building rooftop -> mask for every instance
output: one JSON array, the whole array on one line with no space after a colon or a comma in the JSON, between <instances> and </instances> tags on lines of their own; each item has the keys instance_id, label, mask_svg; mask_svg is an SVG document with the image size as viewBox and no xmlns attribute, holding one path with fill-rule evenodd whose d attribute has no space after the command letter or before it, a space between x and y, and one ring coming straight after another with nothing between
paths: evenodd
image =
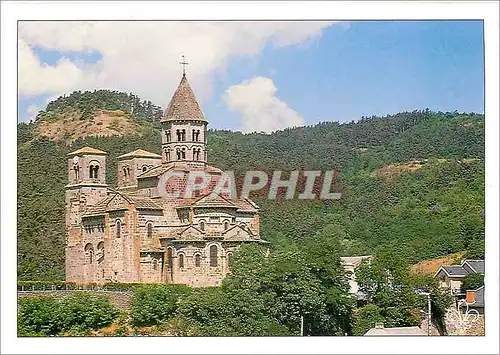
<instances>
[{"instance_id":1,"label":"building rooftop","mask_svg":"<svg viewBox=\"0 0 500 355\"><path fill-rule=\"evenodd\" d=\"M165 111L164 117L159 122L164 122L172 120L183 120L206 121L201 110L194 93L189 84L185 75L183 75L178 87Z\"/></svg>"},{"instance_id":2,"label":"building rooftop","mask_svg":"<svg viewBox=\"0 0 500 355\"><path fill-rule=\"evenodd\" d=\"M462 266L465 264L469 265L471 269L477 273L484 274L485 270L485 261L483 260L473 260L467 259L462 262Z\"/></svg>"},{"instance_id":3,"label":"building rooftop","mask_svg":"<svg viewBox=\"0 0 500 355\"><path fill-rule=\"evenodd\" d=\"M107 155L107 153L101 150L95 148L89 147L85 147L81 148L66 155L70 156L84 154L95 155Z\"/></svg>"},{"instance_id":4,"label":"building rooftop","mask_svg":"<svg viewBox=\"0 0 500 355\"><path fill-rule=\"evenodd\" d=\"M376 327L369 330L363 335L368 336L427 336L427 333L417 326L410 327L398 327L392 328Z\"/></svg>"},{"instance_id":5,"label":"building rooftop","mask_svg":"<svg viewBox=\"0 0 500 355\"><path fill-rule=\"evenodd\" d=\"M118 156L117 159L122 159L138 157L143 158L150 158L159 159L163 158L159 155L154 153L152 153L142 149L135 150L135 151Z\"/></svg>"}]
</instances>

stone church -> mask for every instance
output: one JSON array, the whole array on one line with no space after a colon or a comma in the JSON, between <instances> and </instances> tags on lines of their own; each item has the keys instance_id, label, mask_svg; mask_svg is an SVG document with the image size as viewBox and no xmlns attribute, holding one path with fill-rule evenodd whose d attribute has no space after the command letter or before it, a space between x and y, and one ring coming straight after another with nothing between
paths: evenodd
<instances>
[{"instance_id":1,"label":"stone church","mask_svg":"<svg viewBox=\"0 0 500 355\"><path fill-rule=\"evenodd\" d=\"M68 184L66 188L66 281L81 283L98 282L125 282L186 284L192 286L218 286L229 271L229 261L234 251L243 243L268 243L260 239L258 206L248 198L232 198L212 191L222 175L222 170L207 164L206 133L208 124L184 73L182 78L161 120L162 128L162 156L140 149L117 157L118 169L116 189L110 188L106 180L106 152L90 147L82 148L68 154ZM186 178L165 178L174 172L185 173L200 171L209 174L210 181L205 188L187 197L183 193L176 198L165 198L161 191L173 193L186 189Z\"/></svg>"}]
</instances>

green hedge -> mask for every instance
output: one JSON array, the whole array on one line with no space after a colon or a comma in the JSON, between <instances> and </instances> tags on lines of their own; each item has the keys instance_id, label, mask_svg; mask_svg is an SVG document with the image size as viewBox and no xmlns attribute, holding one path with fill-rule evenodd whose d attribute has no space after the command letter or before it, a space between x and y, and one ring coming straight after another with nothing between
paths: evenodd
<instances>
[{"instance_id":1,"label":"green hedge","mask_svg":"<svg viewBox=\"0 0 500 355\"><path fill-rule=\"evenodd\" d=\"M95 290L116 291L131 292L134 288L149 285L158 285L156 284L132 283L96 283L78 284L73 282L57 281L18 281L17 286L17 291L38 291L61 290Z\"/></svg>"},{"instance_id":2,"label":"green hedge","mask_svg":"<svg viewBox=\"0 0 500 355\"><path fill-rule=\"evenodd\" d=\"M90 330L104 327L112 323L119 313L117 309L111 304L108 297L87 292L74 292L71 296L63 298L59 298L47 296L25 297L19 299L18 314L18 336L23 337L64 335L81 336L88 335Z\"/></svg>"}]
</instances>

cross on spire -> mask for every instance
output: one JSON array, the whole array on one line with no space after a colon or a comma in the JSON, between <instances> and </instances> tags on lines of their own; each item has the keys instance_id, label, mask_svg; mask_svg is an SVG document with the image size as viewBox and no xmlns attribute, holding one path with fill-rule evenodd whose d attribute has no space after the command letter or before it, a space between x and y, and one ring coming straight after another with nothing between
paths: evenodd
<instances>
[{"instance_id":1,"label":"cross on spire","mask_svg":"<svg viewBox=\"0 0 500 355\"><path fill-rule=\"evenodd\" d=\"M185 76L185 66L189 64L190 63L186 62L186 59L184 55L180 56L182 57L182 61L178 63L181 64L183 67L183 76Z\"/></svg>"}]
</instances>

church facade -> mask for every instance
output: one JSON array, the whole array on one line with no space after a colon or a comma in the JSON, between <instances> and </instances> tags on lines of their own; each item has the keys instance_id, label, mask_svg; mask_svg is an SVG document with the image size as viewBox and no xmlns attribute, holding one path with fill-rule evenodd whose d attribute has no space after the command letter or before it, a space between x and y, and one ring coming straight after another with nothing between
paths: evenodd
<instances>
[{"instance_id":1,"label":"church facade","mask_svg":"<svg viewBox=\"0 0 500 355\"><path fill-rule=\"evenodd\" d=\"M238 198L213 191L222 176L222 170L207 164L206 133L208 123L203 114L184 74L162 118L162 156L141 149L119 156L116 188L110 188L106 180L106 152L90 147L83 148L68 154L68 183L66 187L66 281L81 283L104 282L175 283L196 287L218 286L229 271L229 261L234 251L243 243L268 243L260 239L258 206L248 198ZM210 177L204 188L188 196L184 194L187 184L186 175L192 172L201 172Z\"/></svg>"}]
</instances>

